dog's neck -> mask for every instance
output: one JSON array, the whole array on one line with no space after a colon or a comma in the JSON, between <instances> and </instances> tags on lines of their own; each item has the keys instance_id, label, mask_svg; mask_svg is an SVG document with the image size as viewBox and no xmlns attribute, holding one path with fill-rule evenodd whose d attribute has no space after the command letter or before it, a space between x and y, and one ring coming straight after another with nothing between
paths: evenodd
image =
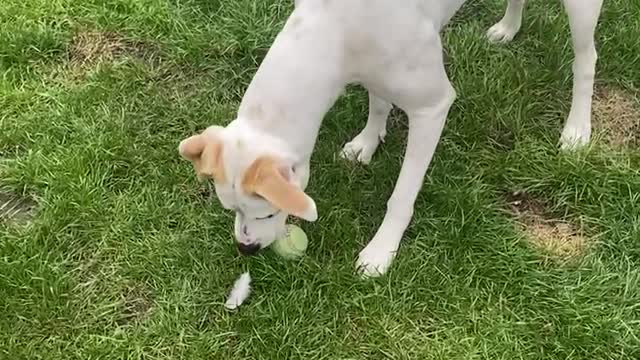
<instances>
[{"instance_id":1,"label":"dog's neck","mask_svg":"<svg viewBox=\"0 0 640 360\"><path fill-rule=\"evenodd\" d=\"M314 148L319 129L324 116L337 99L347 82L338 64L342 59L340 39L324 31L319 31L306 14L301 25L294 20L302 18L302 14L298 14L294 11L284 28L278 35L247 89L239 108L237 121L267 135L281 140L289 147L288 151L299 157L299 162L308 161Z\"/></svg>"}]
</instances>

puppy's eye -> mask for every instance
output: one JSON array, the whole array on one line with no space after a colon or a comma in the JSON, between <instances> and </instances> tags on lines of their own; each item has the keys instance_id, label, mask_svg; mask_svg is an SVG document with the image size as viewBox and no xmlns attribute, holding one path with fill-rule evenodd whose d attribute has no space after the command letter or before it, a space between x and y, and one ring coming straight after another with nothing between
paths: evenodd
<instances>
[{"instance_id":1,"label":"puppy's eye","mask_svg":"<svg viewBox=\"0 0 640 360\"><path fill-rule=\"evenodd\" d=\"M280 211L276 211L276 212L271 214L264 217L260 217L256 219L258 220L263 220L270 219L274 217L278 214L280 213Z\"/></svg>"}]
</instances>

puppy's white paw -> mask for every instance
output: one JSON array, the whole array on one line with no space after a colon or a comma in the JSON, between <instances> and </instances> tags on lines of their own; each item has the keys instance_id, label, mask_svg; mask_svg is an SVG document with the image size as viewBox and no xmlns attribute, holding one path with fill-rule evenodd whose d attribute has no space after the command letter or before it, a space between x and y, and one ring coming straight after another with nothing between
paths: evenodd
<instances>
[{"instance_id":1,"label":"puppy's white paw","mask_svg":"<svg viewBox=\"0 0 640 360\"><path fill-rule=\"evenodd\" d=\"M368 135L362 132L358 135L350 142L346 144L341 152L340 156L345 159L352 161L357 161L363 164L369 164L381 140L383 140L387 132L383 131L379 135L375 136Z\"/></svg>"},{"instance_id":2,"label":"puppy's white paw","mask_svg":"<svg viewBox=\"0 0 640 360\"><path fill-rule=\"evenodd\" d=\"M561 135L560 141L562 150L575 150L582 147L587 146L590 140L591 130L590 121L581 123L587 125L568 125L573 122L568 121L568 124L564 128Z\"/></svg>"},{"instance_id":3,"label":"puppy's white paw","mask_svg":"<svg viewBox=\"0 0 640 360\"><path fill-rule=\"evenodd\" d=\"M503 43L511 41L519 31L521 25L512 23L505 21L500 21L488 29L487 34L489 41L494 42L498 42Z\"/></svg>"},{"instance_id":4,"label":"puppy's white paw","mask_svg":"<svg viewBox=\"0 0 640 360\"><path fill-rule=\"evenodd\" d=\"M376 236L359 254L356 266L361 275L366 278L371 277L376 277L384 274L388 269L392 263L398 250L399 240L391 239L386 239Z\"/></svg>"}]
</instances>

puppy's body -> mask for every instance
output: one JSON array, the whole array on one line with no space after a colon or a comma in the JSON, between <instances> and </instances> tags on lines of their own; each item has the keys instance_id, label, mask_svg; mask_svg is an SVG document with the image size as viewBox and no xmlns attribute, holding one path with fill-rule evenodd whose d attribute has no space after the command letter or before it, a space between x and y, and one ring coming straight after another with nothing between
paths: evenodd
<instances>
[{"instance_id":1,"label":"puppy's body","mask_svg":"<svg viewBox=\"0 0 640 360\"><path fill-rule=\"evenodd\" d=\"M236 235L241 252L251 253L283 235L287 214L314 221L317 216L315 204L304 192L309 178L309 162L323 117L348 83L359 83L369 90L370 109L367 124L358 136L344 146L342 156L367 164L386 133L386 120L393 104L404 110L409 118L409 137L404 161L384 219L374 238L360 254L358 264L367 276L383 273L390 264L413 214L413 206L455 95L444 68L439 32L462 4L464 0L405 0L400 4L392 0L297 0L295 9L278 35L248 88L238 111L238 117L225 128L215 126L184 141L180 148L181 154L193 162L198 174L214 177L218 196L225 207L236 211ZM563 0L570 19L576 56L573 70L575 75L572 107L561 139L564 147L587 143L590 133L590 108L596 55L593 36L602 0ZM488 35L492 40L510 40L519 29L524 0L510 0L504 18L489 30Z\"/></svg>"},{"instance_id":2,"label":"puppy's body","mask_svg":"<svg viewBox=\"0 0 640 360\"><path fill-rule=\"evenodd\" d=\"M395 78L422 77L419 81L424 82L429 81L429 74L422 70L442 55L438 52L428 55L441 28L464 1L404 0L402 6L395 6L389 11L390 0L377 0L321 1L300 1L277 37L251 82L240 105L236 122L241 122L279 138L286 142L293 152L303 159L311 156L322 119L348 83L360 83L373 92L385 98L402 98L403 102L400 107L424 107L425 98L421 85L409 89L401 83L394 87Z\"/></svg>"}]
</instances>

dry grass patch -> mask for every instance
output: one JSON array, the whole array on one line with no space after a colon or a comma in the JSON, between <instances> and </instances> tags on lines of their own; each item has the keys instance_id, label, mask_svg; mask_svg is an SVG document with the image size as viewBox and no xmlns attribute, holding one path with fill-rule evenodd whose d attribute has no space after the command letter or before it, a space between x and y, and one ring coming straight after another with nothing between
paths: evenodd
<instances>
[{"instance_id":1,"label":"dry grass patch","mask_svg":"<svg viewBox=\"0 0 640 360\"><path fill-rule=\"evenodd\" d=\"M594 129L607 145L617 148L632 146L637 146L639 141L640 125L640 106L637 99L627 91L611 87L603 86L595 87L593 103L593 123Z\"/></svg>"},{"instance_id":2,"label":"dry grass patch","mask_svg":"<svg viewBox=\"0 0 640 360\"><path fill-rule=\"evenodd\" d=\"M120 34L114 32L92 31L79 31L72 39L68 48L68 58L71 66L78 68L83 68L92 67L102 62L108 61L112 61L119 58L131 56L142 58L146 58L152 55L156 50L151 44L129 39Z\"/></svg>"},{"instance_id":3,"label":"dry grass patch","mask_svg":"<svg viewBox=\"0 0 640 360\"><path fill-rule=\"evenodd\" d=\"M119 324L124 324L140 320L146 317L151 311L153 306L153 302L151 294L146 287L140 284L127 286L122 296L123 310L121 319L119 319Z\"/></svg>"},{"instance_id":4,"label":"dry grass patch","mask_svg":"<svg viewBox=\"0 0 640 360\"><path fill-rule=\"evenodd\" d=\"M586 253L588 245L588 239L584 237L579 228L563 219L559 219L550 215L543 202L523 192L512 192L507 197L510 212L515 216L521 228L530 244L542 253L546 260L564 263L579 259Z\"/></svg>"},{"instance_id":5,"label":"dry grass patch","mask_svg":"<svg viewBox=\"0 0 640 360\"><path fill-rule=\"evenodd\" d=\"M12 192L0 189L0 222L17 223L25 222L31 219L36 205L33 201L25 197L16 194Z\"/></svg>"}]
</instances>

